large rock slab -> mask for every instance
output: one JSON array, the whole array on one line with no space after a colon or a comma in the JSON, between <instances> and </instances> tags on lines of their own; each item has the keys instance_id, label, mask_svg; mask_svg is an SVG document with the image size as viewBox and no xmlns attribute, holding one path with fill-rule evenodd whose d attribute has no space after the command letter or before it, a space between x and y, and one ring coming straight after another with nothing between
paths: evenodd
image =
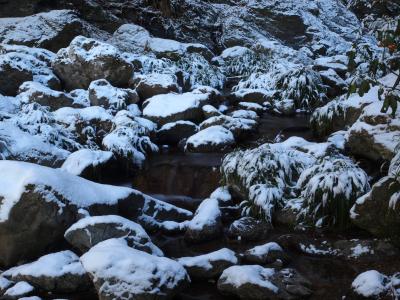
<instances>
[{"instance_id":1,"label":"large rock slab","mask_svg":"<svg viewBox=\"0 0 400 300\"><path fill-rule=\"evenodd\" d=\"M0 43L23 45L31 47L45 48L52 51L56 51L63 47L67 46L75 36L80 35L99 38L108 36L107 34L79 18L75 12L71 10L54 10L50 12L36 14L31 16L16 18L6 18L0 19Z\"/></svg>"},{"instance_id":2,"label":"large rock slab","mask_svg":"<svg viewBox=\"0 0 400 300\"><path fill-rule=\"evenodd\" d=\"M81 257L81 261L83 266L92 278L100 299L104 300L120 298L140 300L155 299L171 299L176 294L188 283L189 279L188 275L182 265L168 258L155 256L129 247L125 241L121 239L110 239L96 245Z\"/></svg>"},{"instance_id":3,"label":"large rock slab","mask_svg":"<svg viewBox=\"0 0 400 300\"><path fill-rule=\"evenodd\" d=\"M132 189L98 184L70 174L62 170L49 168L29 163L12 161L0 161L0 200L0 245L0 265L6 267L17 263L36 258L63 241L63 236L66 229L78 220L77 209L84 208L95 214L121 214L129 218L139 217L146 200L144 195Z\"/></svg>"},{"instance_id":4,"label":"large rock slab","mask_svg":"<svg viewBox=\"0 0 400 300\"><path fill-rule=\"evenodd\" d=\"M46 291L57 293L70 293L89 289L91 284L90 280L82 266L77 255L68 250L46 255L31 263L15 267L6 271L1 275L13 281L25 281L34 286Z\"/></svg>"},{"instance_id":5,"label":"large rock slab","mask_svg":"<svg viewBox=\"0 0 400 300\"><path fill-rule=\"evenodd\" d=\"M133 70L133 66L123 59L122 55L114 46L92 39L79 36L72 40L69 46L58 51L57 57L53 63L53 68L56 74L61 80L64 86L67 90L80 89L78 88L87 89L90 83L95 80L104 78L114 86L126 86L132 76Z\"/></svg>"}]
</instances>

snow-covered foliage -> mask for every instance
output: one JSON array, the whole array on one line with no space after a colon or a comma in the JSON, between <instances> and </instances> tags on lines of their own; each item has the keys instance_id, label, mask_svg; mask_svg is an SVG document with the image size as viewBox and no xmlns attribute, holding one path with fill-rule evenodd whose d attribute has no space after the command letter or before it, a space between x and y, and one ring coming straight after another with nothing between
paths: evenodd
<instances>
[{"instance_id":1,"label":"snow-covered foliage","mask_svg":"<svg viewBox=\"0 0 400 300\"><path fill-rule=\"evenodd\" d=\"M327 226L333 226L344 227L348 225L349 221L349 211L356 199L367 192L370 188L368 180L368 175L348 158L343 156L333 154L320 160L313 166L302 172L298 181L297 185L301 192L301 196L304 200L303 204L304 206L300 214L301 217L318 227Z\"/></svg>"},{"instance_id":2,"label":"snow-covered foliage","mask_svg":"<svg viewBox=\"0 0 400 300\"><path fill-rule=\"evenodd\" d=\"M210 86L214 88L222 89L224 85L225 80L225 76L217 66L211 65L202 55L195 53L184 55L178 62L177 65L183 74L184 84L192 88L195 88L199 86Z\"/></svg>"},{"instance_id":3,"label":"snow-covered foliage","mask_svg":"<svg viewBox=\"0 0 400 300\"><path fill-rule=\"evenodd\" d=\"M283 206L284 197L289 197L296 184L296 182L302 171L309 167L315 162L315 158L311 155L279 144L265 144L257 148L249 150L240 150L232 152L225 156L221 168L221 173L226 184L232 186L244 195L248 200L243 203L244 213L260 215L264 216L266 220L271 221L273 211Z\"/></svg>"}]
</instances>

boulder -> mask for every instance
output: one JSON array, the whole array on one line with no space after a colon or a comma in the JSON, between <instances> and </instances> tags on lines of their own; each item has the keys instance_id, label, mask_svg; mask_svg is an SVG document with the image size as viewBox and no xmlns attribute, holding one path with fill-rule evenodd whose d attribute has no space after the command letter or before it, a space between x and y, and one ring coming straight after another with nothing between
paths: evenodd
<instances>
[{"instance_id":1,"label":"boulder","mask_svg":"<svg viewBox=\"0 0 400 300\"><path fill-rule=\"evenodd\" d=\"M263 106L257 103L249 102L240 102L239 101L238 106L240 109L251 110L255 112L260 115L264 110Z\"/></svg>"},{"instance_id":2,"label":"boulder","mask_svg":"<svg viewBox=\"0 0 400 300\"><path fill-rule=\"evenodd\" d=\"M0 161L0 186L0 196L2 200L0 204L0 258L0 266L5 267L36 258L53 248L59 247L63 240L64 233L68 227L77 221L78 216L77 209L84 208L92 214L120 214L129 218L137 218L141 213L146 199L144 195L132 189L98 184L70 174L60 169L54 169L24 162L10 161Z\"/></svg>"},{"instance_id":3,"label":"boulder","mask_svg":"<svg viewBox=\"0 0 400 300\"><path fill-rule=\"evenodd\" d=\"M221 293L238 297L243 300L286 299L293 299L306 298L312 294L309 281L307 280L294 269L283 269L279 271L271 268L264 268L258 265L245 265L241 266L232 266L224 271L218 281L218 288Z\"/></svg>"},{"instance_id":4,"label":"boulder","mask_svg":"<svg viewBox=\"0 0 400 300\"><path fill-rule=\"evenodd\" d=\"M79 36L73 39L68 47L58 50L57 57L53 62L53 68L55 73L61 80L66 90L83 89L87 89L92 81L99 79L106 79L112 86L126 86L131 78L133 71L133 66L123 59L122 55L114 46L92 39Z\"/></svg>"},{"instance_id":5,"label":"boulder","mask_svg":"<svg viewBox=\"0 0 400 300\"><path fill-rule=\"evenodd\" d=\"M163 125L157 132L158 142L162 144L170 144L174 145L178 144L181 140L185 139L195 134L198 130L198 126L192 122L188 121L176 121L178 122L168 123Z\"/></svg>"},{"instance_id":6,"label":"boulder","mask_svg":"<svg viewBox=\"0 0 400 300\"><path fill-rule=\"evenodd\" d=\"M263 245L257 246L248 250L244 252L243 257L247 262L255 264L269 264L273 263L278 260L282 262L286 261L287 257L284 252L281 246L274 242L270 242Z\"/></svg>"},{"instance_id":7,"label":"boulder","mask_svg":"<svg viewBox=\"0 0 400 300\"><path fill-rule=\"evenodd\" d=\"M205 119L216 116L220 116L222 114L218 109L211 105L208 104L202 107L202 108Z\"/></svg>"},{"instance_id":8,"label":"boulder","mask_svg":"<svg viewBox=\"0 0 400 300\"><path fill-rule=\"evenodd\" d=\"M243 217L238 220L234 221L230 226L228 231L228 235L232 238L236 238L251 241L263 240L271 229L271 225L261 220L256 219L251 217Z\"/></svg>"},{"instance_id":9,"label":"boulder","mask_svg":"<svg viewBox=\"0 0 400 300\"><path fill-rule=\"evenodd\" d=\"M392 238L395 243L399 244L400 240L400 236L397 229L400 224L400 216L399 212L400 206L396 205L400 198L400 182L394 177L390 176L386 176L373 185L371 191L357 199L350 211L351 220L355 225L368 231L376 236L386 238Z\"/></svg>"},{"instance_id":10,"label":"boulder","mask_svg":"<svg viewBox=\"0 0 400 300\"><path fill-rule=\"evenodd\" d=\"M221 213L217 200L213 198L209 198L202 201L202 202L197 209L193 218L189 223L185 235L185 239L192 242L199 242L208 240L219 237L222 232Z\"/></svg>"},{"instance_id":11,"label":"boulder","mask_svg":"<svg viewBox=\"0 0 400 300\"><path fill-rule=\"evenodd\" d=\"M67 46L76 35L83 35L89 37L106 37L107 34L79 18L75 12L71 10L54 10L50 12L41 13L26 17L12 18L5 18L0 20L0 43L23 45L31 47L44 48L53 51L57 51L61 48Z\"/></svg>"},{"instance_id":12,"label":"boulder","mask_svg":"<svg viewBox=\"0 0 400 300\"><path fill-rule=\"evenodd\" d=\"M384 297L388 292L391 287L391 281L389 277L375 270L368 270L358 275L354 280L351 285L352 290L354 294L358 296L357 298L366 299L380 299Z\"/></svg>"},{"instance_id":13,"label":"boulder","mask_svg":"<svg viewBox=\"0 0 400 300\"><path fill-rule=\"evenodd\" d=\"M82 266L77 255L68 250L46 255L31 263L15 267L5 271L2 275L7 278L16 282L25 281L34 286L43 290L54 293L72 293L74 292L88 290L91 284L90 280Z\"/></svg>"},{"instance_id":14,"label":"boulder","mask_svg":"<svg viewBox=\"0 0 400 300\"><path fill-rule=\"evenodd\" d=\"M119 216L113 215L101 216L87 217L80 220L69 228L65 233L65 239L72 245L83 253L88 251L91 248L101 242L113 238L123 238L127 240L128 245L136 249L158 256L163 256L162 251L152 243L150 238L142 227L142 226L134 222Z\"/></svg>"},{"instance_id":15,"label":"boulder","mask_svg":"<svg viewBox=\"0 0 400 300\"><path fill-rule=\"evenodd\" d=\"M223 271L227 268L238 263L238 259L236 255L231 249L224 248L217 251L193 257L183 257L178 259L177 261L184 266L189 274L191 279L198 279L202 280L207 279L213 279L220 276Z\"/></svg>"},{"instance_id":16,"label":"boulder","mask_svg":"<svg viewBox=\"0 0 400 300\"><path fill-rule=\"evenodd\" d=\"M236 91L230 95L230 98L234 100L236 102L247 102L256 103L260 105L262 105L266 102L272 97L271 93L263 89L241 89L237 91Z\"/></svg>"},{"instance_id":17,"label":"boulder","mask_svg":"<svg viewBox=\"0 0 400 300\"><path fill-rule=\"evenodd\" d=\"M11 287L7 289L2 297L2 299L7 300L14 300L21 299L24 297L30 296L36 290L33 286L28 283L24 281L20 281Z\"/></svg>"},{"instance_id":18,"label":"boulder","mask_svg":"<svg viewBox=\"0 0 400 300\"><path fill-rule=\"evenodd\" d=\"M143 116L155 122L160 125L181 120L186 120L196 122L201 121L203 117L202 111L202 107L208 103L210 94L206 93L188 92L181 94L176 94L172 93L154 96L148 99L144 103Z\"/></svg>"},{"instance_id":19,"label":"boulder","mask_svg":"<svg viewBox=\"0 0 400 300\"><path fill-rule=\"evenodd\" d=\"M170 299L180 291L189 281L189 277L182 265L168 258L155 256L149 254L132 248L128 246L126 241L122 239L110 239L96 245L81 257L81 261L85 269L90 275L101 300L121 298L128 299L142 300L151 299L157 300L160 299Z\"/></svg>"},{"instance_id":20,"label":"boulder","mask_svg":"<svg viewBox=\"0 0 400 300\"><path fill-rule=\"evenodd\" d=\"M47 106L53 111L63 107L71 107L80 108L85 106L82 103L76 102L74 98L68 94L63 92L53 90L37 82L28 81L23 83L19 88L19 92L18 96L22 102L27 103L31 103L35 102L43 106Z\"/></svg>"},{"instance_id":21,"label":"boulder","mask_svg":"<svg viewBox=\"0 0 400 300\"><path fill-rule=\"evenodd\" d=\"M2 296L7 289L13 285L13 282L9 280L1 275L0 276L0 297Z\"/></svg>"},{"instance_id":22,"label":"boulder","mask_svg":"<svg viewBox=\"0 0 400 300\"><path fill-rule=\"evenodd\" d=\"M234 118L248 119L253 120L258 120L259 118L256 112L255 112L251 110L247 110L239 109L241 110L236 110L229 113L228 115Z\"/></svg>"},{"instance_id":23,"label":"boulder","mask_svg":"<svg viewBox=\"0 0 400 300\"><path fill-rule=\"evenodd\" d=\"M281 114L285 116L290 116L295 114L296 112L295 102L291 99L286 99L279 101L275 101L273 107L274 112Z\"/></svg>"},{"instance_id":24,"label":"boulder","mask_svg":"<svg viewBox=\"0 0 400 300\"><path fill-rule=\"evenodd\" d=\"M246 138L250 134L255 132L257 127L257 121L251 119L238 117L236 118L229 116L221 115L219 116L212 117L204 121L199 125L201 130L209 127L218 125L222 126L228 130L231 131L237 141L238 140Z\"/></svg>"},{"instance_id":25,"label":"boulder","mask_svg":"<svg viewBox=\"0 0 400 300\"><path fill-rule=\"evenodd\" d=\"M79 176L84 178L93 180L108 177L118 170L118 164L115 157L113 153L109 151L94 150L86 149L81 149L70 154L61 167L61 169L71 174Z\"/></svg>"},{"instance_id":26,"label":"boulder","mask_svg":"<svg viewBox=\"0 0 400 300\"><path fill-rule=\"evenodd\" d=\"M149 73L151 74L141 74L135 75L133 79L129 85L136 90L139 95L141 100L145 100L154 96L162 94L175 93L179 93L180 89L177 83L177 79L175 75L169 74Z\"/></svg>"},{"instance_id":27,"label":"boulder","mask_svg":"<svg viewBox=\"0 0 400 300\"><path fill-rule=\"evenodd\" d=\"M223 152L227 152L232 149L235 144L235 139L231 131L219 125L215 125L201 130L187 139L185 146L185 151L197 153Z\"/></svg>"},{"instance_id":28,"label":"boulder","mask_svg":"<svg viewBox=\"0 0 400 300\"><path fill-rule=\"evenodd\" d=\"M111 85L107 80L103 79L98 80L94 81L90 84L88 89L89 95L90 104L93 106L100 106L115 112L121 110L125 109L131 104L135 104L138 102L139 98L136 91L131 89L127 89L117 88Z\"/></svg>"}]
</instances>

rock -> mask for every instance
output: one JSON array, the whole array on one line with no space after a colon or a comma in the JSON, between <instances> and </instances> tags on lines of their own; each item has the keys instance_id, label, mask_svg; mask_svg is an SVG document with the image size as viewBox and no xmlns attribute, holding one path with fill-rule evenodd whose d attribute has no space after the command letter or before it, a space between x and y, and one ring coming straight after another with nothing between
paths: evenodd
<instances>
[{"instance_id":1,"label":"rock","mask_svg":"<svg viewBox=\"0 0 400 300\"><path fill-rule=\"evenodd\" d=\"M221 214L217 200L213 198L206 199L199 205L193 218L189 223L185 235L185 239L189 241L195 242L199 242L209 240L218 237L222 233Z\"/></svg>"},{"instance_id":2,"label":"rock","mask_svg":"<svg viewBox=\"0 0 400 300\"><path fill-rule=\"evenodd\" d=\"M257 246L248 250L244 252L243 257L247 262L255 264L269 264L273 263L278 260L283 262L287 260L287 257L284 252L281 246L274 242L270 242L263 245Z\"/></svg>"},{"instance_id":3,"label":"rock","mask_svg":"<svg viewBox=\"0 0 400 300\"><path fill-rule=\"evenodd\" d=\"M0 276L0 297L2 296L7 289L13 285L13 282L7 279L1 275Z\"/></svg>"},{"instance_id":4,"label":"rock","mask_svg":"<svg viewBox=\"0 0 400 300\"><path fill-rule=\"evenodd\" d=\"M345 55L335 55L337 56L327 57L322 57L318 58L315 60L314 69L321 71L332 70L338 74L342 77L344 77L347 71L348 67L347 68L348 62L348 57Z\"/></svg>"},{"instance_id":5,"label":"rock","mask_svg":"<svg viewBox=\"0 0 400 300\"><path fill-rule=\"evenodd\" d=\"M242 89L238 91L237 91L230 95L230 98L237 102L245 102L256 103L260 105L262 105L270 99L272 95L268 91L261 89Z\"/></svg>"},{"instance_id":6,"label":"rock","mask_svg":"<svg viewBox=\"0 0 400 300\"><path fill-rule=\"evenodd\" d=\"M183 120L193 121L194 122L202 120L202 107L208 103L209 99L209 93L201 93L187 92L189 93L177 94L171 93L169 94L153 96L144 102L143 116L155 122L160 125L163 125L167 123Z\"/></svg>"},{"instance_id":7,"label":"rock","mask_svg":"<svg viewBox=\"0 0 400 300\"><path fill-rule=\"evenodd\" d=\"M204 116L207 119L211 117L218 116L220 116L222 114L218 109L211 105L208 104L204 106L203 105L202 109Z\"/></svg>"},{"instance_id":8,"label":"rock","mask_svg":"<svg viewBox=\"0 0 400 300\"><path fill-rule=\"evenodd\" d=\"M269 299L297 299L310 296L312 292L310 289L311 284L301 275L295 269L284 269L277 271L271 268L264 268L258 265L246 265L242 266L233 266L225 270L218 281L218 288L221 293L228 295L234 295L244 300Z\"/></svg>"},{"instance_id":9,"label":"rock","mask_svg":"<svg viewBox=\"0 0 400 300\"><path fill-rule=\"evenodd\" d=\"M57 56L52 65L55 73L61 80L64 86L67 90L80 89L78 88L87 89L92 81L99 79L106 79L112 86L123 86L127 85L132 76L133 70L133 66L124 60L120 52L114 46L92 39L79 36L73 39L69 46L58 51Z\"/></svg>"},{"instance_id":10,"label":"rock","mask_svg":"<svg viewBox=\"0 0 400 300\"><path fill-rule=\"evenodd\" d=\"M20 98L22 102L32 103L35 102L43 106L47 106L53 111L63 107L73 107L80 108L85 106L81 104L83 103L76 102L73 97L66 93L53 90L41 84L36 82L29 81L22 84L19 88L19 93L18 97Z\"/></svg>"},{"instance_id":11,"label":"rock","mask_svg":"<svg viewBox=\"0 0 400 300\"><path fill-rule=\"evenodd\" d=\"M107 80L103 79L99 79L91 83L89 87L89 98L91 106L100 106L115 112L120 110L127 109L128 105L137 103L140 100L135 90L129 89L124 89L113 87Z\"/></svg>"},{"instance_id":12,"label":"rock","mask_svg":"<svg viewBox=\"0 0 400 300\"><path fill-rule=\"evenodd\" d=\"M345 81L332 69L327 69L329 70L321 71L319 72L321 76L323 83L328 86L328 90L327 95L332 98L341 95L346 91L347 85Z\"/></svg>"},{"instance_id":13,"label":"rock","mask_svg":"<svg viewBox=\"0 0 400 300\"><path fill-rule=\"evenodd\" d=\"M255 112L251 110L235 110L228 114L230 116L234 118L248 119L251 120L258 120L259 118L256 112Z\"/></svg>"},{"instance_id":14,"label":"rock","mask_svg":"<svg viewBox=\"0 0 400 300\"><path fill-rule=\"evenodd\" d=\"M268 225L268 223L255 219L251 217L242 217L242 218L233 222L229 228L228 235L232 238L237 238L250 241L255 241L264 239L267 235L271 228L271 225Z\"/></svg>"},{"instance_id":15,"label":"rock","mask_svg":"<svg viewBox=\"0 0 400 300\"><path fill-rule=\"evenodd\" d=\"M50 12L41 13L30 16L17 18L6 18L0 20L0 43L23 45L31 47L44 48L53 51L57 51L61 48L67 46L75 36L81 35L89 37L100 38L106 37L107 34L79 18L75 12L71 10L54 10Z\"/></svg>"},{"instance_id":16,"label":"rock","mask_svg":"<svg viewBox=\"0 0 400 300\"><path fill-rule=\"evenodd\" d=\"M251 110L255 112L260 115L264 110L263 106L259 105L261 104L250 102L240 102L239 101L238 106L240 109Z\"/></svg>"},{"instance_id":17,"label":"rock","mask_svg":"<svg viewBox=\"0 0 400 300\"><path fill-rule=\"evenodd\" d=\"M400 241L400 235L396 229L400 224L399 206L396 204L399 199L400 184L396 178L391 176L386 176L373 185L371 191L357 199L350 211L351 220L355 225L368 231L376 236L386 238L391 238L397 245Z\"/></svg>"},{"instance_id":18,"label":"rock","mask_svg":"<svg viewBox=\"0 0 400 300\"><path fill-rule=\"evenodd\" d=\"M15 265L16 263L34 259L62 243L64 234L67 228L77 221L78 216L77 212L79 208L84 208L92 214L117 214L134 219L142 214L142 209L146 200L144 195L132 189L98 184L70 174L62 170L49 168L24 162L8 161L0 161L0 174L8 174L0 177L0 195L2 200L0 204L0 258L0 266L5 267Z\"/></svg>"},{"instance_id":19,"label":"rock","mask_svg":"<svg viewBox=\"0 0 400 300\"><path fill-rule=\"evenodd\" d=\"M147 46L148 42L151 37L149 32L144 28L138 25L134 24L123 24L114 32L112 36L108 41L111 44L116 46L121 51L125 52L142 54L145 50Z\"/></svg>"},{"instance_id":20,"label":"rock","mask_svg":"<svg viewBox=\"0 0 400 300\"><path fill-rule=\"evenodd\" d=\"M215 125L201 130L187 139L185 146L185 151L197 153L222 152L227 152L232 149L233 145L235 145L235 139L231 131L219 125Z\"/></svg>"},{"instance_id":21,"label":"rock","mask_svg":"<svg viewBox=\"0 0 400 300\"><path fill-rule=\"evenodd\" d=\"M86 149L82 149L78 151L71 153L60 168L71 174L79 176L87 179L98 180L109 176L118 171L118 164L115 157L113 153L109 151L94 150Z\"/></svg>"},{"instance_id":22,"label":"rock","mask_svg":"<svg viewBox=\"0 0 400 300\"><path fill-rule=\"evenodd\" d=\"M198 130L198 126L192 122L188 121L176 121L178 122L168 123L164 125L157 131L157 135L159 143L164 144L169 144L176 145L180 141L189 137L195 134Z\"/></svg>"},{"instance_id":23,"label":"rock","mask_svg":"<svg viewBox=\"0 0 400 300\"><path fill-rule=\"evenodd\" d=\"M246 138L250 134L256 131L257 126L257 122L255 120L243 118L234 118L229 116L222 115L218 116L212 117L204 121L200 125L200 129L202 130L212 126L218 125L222 126L233 133L235 140L240 140Z\"/></svg>"},{"instance_id":24,"label":"rock","mask_svg":"<svg viewBox=\"0 0 400 300\"><path fill-rule=\"evenodd\" d=\"M220 276L223 271L227 268L238 263L238 259L234 251L224 248L217 251L193 257L183 257L176 260L183 265L189 274L191 279L212 279Z\"/></svg>"},{"instance_id":25,"label":"rock","mask_svg":"<svg viewBox=\"0 0 400 300\"><path fill-rule=\"evenodd\" d=\"M2 299L7 300L21 299L23 297L31 295L34 291L34 287L28 283L24 281L20 281L11 287L7 289L2 297Z\"/></svg>"},{"instance_id":26,"label":"rock","mask_svg":"<svg viewBox=\"0 0 400 300\"><path fill-rule=\"evenodd\" d=\"M108 215L102 216L87 217L80 220L69 228L65 233L65 239L72 245L83 253L88 251L91 248L101 242L113 238L123 238L127 240L128 245L136 249L158 256L163 256L162 251L152 243L150 238L142 227L141 225L119 216L113 215Z\"/></svg>"},{"instance_id":27,"label":"rock","mask_svg":"<svg viewBox=\"0 0 400 300\"><path fill-rule=\"evenodd\" d=\"M113 116L103 108L95 106L79 109L64 107L54 112L54 116L57 122L71 128L71 129L77 136L79 143L83 145L87 145L95 148L101 146L104 136L111 131L113 124Z\"/></svg>"},{"instance_id":28,"label":"rock","mask_svg":"<svg viewBox=\"0 0 400 300\"><path fill-rule=\"evenodd\" d=\"M389 289L390 282L390 278L387 276L382 274L375 270L369 270L358 275L353 281L351 286L354 293L363 299L379 299L387 293Z\"/></svg>"},{"instance_id":29,"label":"rock","mask_svg":"<svg viewBox=\"0 0 400 300\"><path fill-rule=\"evenodd\" d=\"M186 271L179 263L167 258L154 256L149 254L129 247L125 241L120 239L110 239L96 245L81 257L81 261L83 266L92 278L100 299L116 299L123 295L124 299L135 299L139 300L148 299L171 299L190 281Z\"/></svg>"},{"instance_id":30,"label":"rock","mask_svg":"<svg viewBox=\"0 0 400 300\"><path fill-rule=\"evenodd\" d=\"M72 252L68 250L46 255L31 263L15 267L8 270L3 273L3 276L17 282L21 281L25 281L34 286L46 291L54 293L70 293L80 291L89 290L91 282L80 262L79 257Z\"/></svg>"},{"instance_id":31,"label":"rock","mask_svg":"<svg viewBox=\"0 0 400 300\"><path fill-rule=\"evenodd\" d=\"M180 89L177 83L177 79L175 75L168 74L150 73L151 74L139 75L135 75L134 79L131 81L130 86L136 90L139 95L141 100L145 100L154 96L162 94L174 93L179 93Z\"/></svg>"}]
</instances>

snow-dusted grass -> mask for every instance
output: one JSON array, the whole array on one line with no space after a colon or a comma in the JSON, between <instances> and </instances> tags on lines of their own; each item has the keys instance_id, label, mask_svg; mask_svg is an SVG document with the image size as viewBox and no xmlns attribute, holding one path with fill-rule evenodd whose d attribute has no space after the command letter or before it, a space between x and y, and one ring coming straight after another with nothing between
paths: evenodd
<instances>
[{"instance_id":1,"label":"snow-dusted grass","mask_svg":"<svg viewBox=\"0 0 400 300\"><path fill-rule=\"evenodd\" d=\"M298 181L297 185L301 192L301 196L305 201L303 202L304 208L300 214L307 220L311 221L316 227L327 226L331 226L346 227L349 223L349 211L356 199L367 192L370 188L368 180L368 175L349 158L333 154L332 156L328 156L318 161L317 164L305 170L301 175Z\"/></svg>"}]
</instances>

